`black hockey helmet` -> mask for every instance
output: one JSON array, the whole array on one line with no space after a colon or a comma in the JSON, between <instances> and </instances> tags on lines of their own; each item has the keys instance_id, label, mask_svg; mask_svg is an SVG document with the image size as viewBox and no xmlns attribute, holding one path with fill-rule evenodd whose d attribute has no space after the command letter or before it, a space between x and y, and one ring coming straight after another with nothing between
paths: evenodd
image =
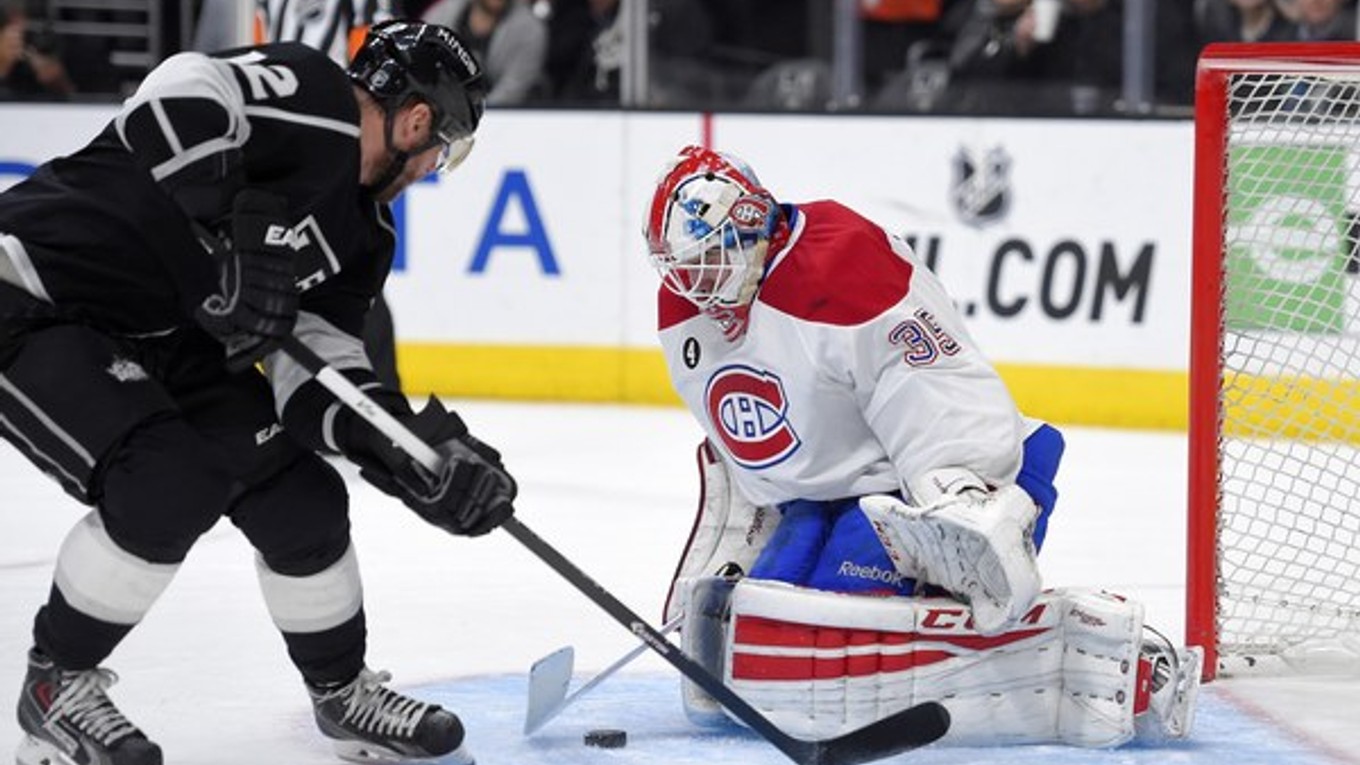
<instances>
[{"instance_id":1,"label":"black hockey helmet","mask_svg":"<svg viewBox=\"0 0 1360 765\"><path fill-rule=\"evenodd\" d=\"M441 25L398 19L374 25L348 67L349 78L378 101L389 116L415 98L429 105L434 112L436 137L454 152L465 156L484 110L486 83L481 65L453 31Z\"/></svg>"}]
</instances>

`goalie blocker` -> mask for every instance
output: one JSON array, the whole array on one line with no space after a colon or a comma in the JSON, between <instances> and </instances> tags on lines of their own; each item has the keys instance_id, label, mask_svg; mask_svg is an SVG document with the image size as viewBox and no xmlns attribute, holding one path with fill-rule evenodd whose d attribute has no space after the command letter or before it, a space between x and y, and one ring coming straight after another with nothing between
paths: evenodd
<instances>
[{"instance_id":1,"label":"goalie blocker","mask_svg":"<svg viewBox=\"0 0 1360 765\"><path fill-rule=\"evenodd\" d=\"M1086 747L1113 747L1138 738L1181 738L1190 734L1200 674L1201 648L1178 648L1143 624L1143 606L1118 596L1079 588L1045 591L1002 630L977 631L969 605L945 597L877 597L830 592L762 579L742 578L780 522L778 510L754 506L742 497L728 479L723 462L706 443L698 451L702 490L699 511L666 605L667 620L682 614L681 647L785 731L802 738L823 740L925 701L941 701L954 720L944 742L971 745L1062 743ZM722 708L693 683L684 683L682 695L686 714L699 725L713 724L725 717Z\"/></svg>"}]
</instances>

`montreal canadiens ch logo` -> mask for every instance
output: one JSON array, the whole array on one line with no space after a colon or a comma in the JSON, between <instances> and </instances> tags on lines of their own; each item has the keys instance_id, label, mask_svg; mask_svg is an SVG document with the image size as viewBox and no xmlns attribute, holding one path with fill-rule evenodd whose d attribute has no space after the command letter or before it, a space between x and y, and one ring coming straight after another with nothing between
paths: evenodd
<instances>
[{"instance_id":1,"label":"montreal canadiens ch logo","mask_svg":"<svg viewBox=\"0 0 1360 765\"><path fill-rule=\"evenodd\" d=\"M712 377L707 387L705 398L709 418L734 460L744 468L761 469L781 462L799 448L801 441L787 420L787 400L779 376L743 366L729 366L718 370Z\"/></svg>"}]
</instances>

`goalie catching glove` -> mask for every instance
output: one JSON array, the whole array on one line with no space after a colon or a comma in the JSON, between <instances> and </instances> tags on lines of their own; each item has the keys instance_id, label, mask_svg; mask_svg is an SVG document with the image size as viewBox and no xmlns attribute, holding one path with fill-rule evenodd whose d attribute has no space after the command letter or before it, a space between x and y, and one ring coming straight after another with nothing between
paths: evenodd
<instances>
[{"instance_id":1,"label":"goalie catching glove","mask_svg":"<svg viewBox=\"0 0 1360 765\"><path fill-rule=\"evenodd\" d=\"M297 318L299 299L295 276L295 257L291 233L286 221L286 200L275 194L246 188L234 198L230 243L226 245L206 232L201 233L202 242L216 261L219 279L218 292L208 296L196 310L195 319L201 327L226 347L226 366L233 371L247 369L279 346L280 341L291 333Z\"/></svg>"},{"instance_id":2,"label":"goalie catching glove","mask_svg":"<svg viewBox=\"0 0 1360 765\"><path fill-rule=\"evenodd\" d=\"M401 500L425 520L455 535L478 536L488 533L513 515L513 501L517 492L516 483L502 466L499 453L471 435L459 415L446 409L432 396L418 414L393 413L395 417L445 458L438 472L433 474L415 461L387 437L370 427L350 443L344 454L361 467L360 475L378 489Z\"/></svg>"},{"instance_id":3,"label":"goalie catching glove","mask_svg":"<svg viewBox=\"0 0 1360 765\"><path fill-rule=\"evenodd\" d=\"M939 468L907 484L913 504L907 504L889 495L870 495L861 499L859 505L900 573L944 588L971 605L976 631L988 636L1007 628L1026 613L1041 590L1041 579L1036 565L1032 531L1038 508L1022 488L1014 484L993 489L966 468Z\"/></svg>"}]
</instances>

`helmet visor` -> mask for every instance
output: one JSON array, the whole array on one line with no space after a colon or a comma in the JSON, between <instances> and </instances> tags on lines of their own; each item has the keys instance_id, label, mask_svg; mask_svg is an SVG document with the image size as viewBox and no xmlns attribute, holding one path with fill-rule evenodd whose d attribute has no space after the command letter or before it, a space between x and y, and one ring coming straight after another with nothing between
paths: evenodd
<instances>
[{"instance_id":1,"label":"helmet visor","mask_svg":"<svg viewBox=\"0 0 1360 765\"><path fill-rule=\"evenodd\" d=\"M434 171L441 173L448 173L455 169L464 162L473 149L475 137L469 134L450 139L440 136L441 150Z\"/></svg>"}]
</instances>

